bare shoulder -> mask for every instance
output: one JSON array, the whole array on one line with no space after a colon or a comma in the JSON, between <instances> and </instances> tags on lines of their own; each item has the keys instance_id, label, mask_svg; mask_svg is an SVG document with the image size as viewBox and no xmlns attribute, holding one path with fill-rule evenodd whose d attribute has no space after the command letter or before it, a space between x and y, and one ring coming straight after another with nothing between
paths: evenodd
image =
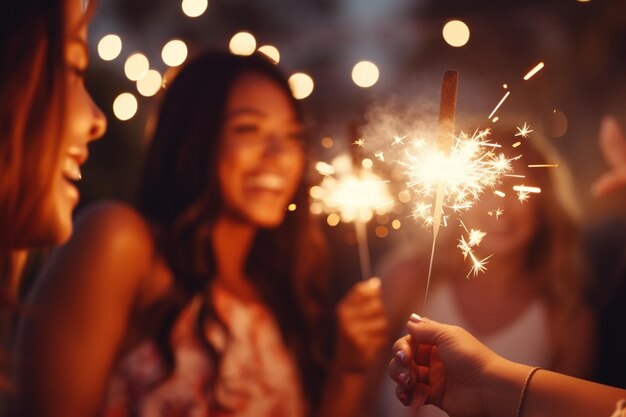
<instances>
[{"instance_id":1,"label":"bare shoulder","mask_svg":"<svg viewBox=\"0 0 626 417\"><path fill-rule=\"evenodd\" d=\"M122 203L107 202L93 205L84 209L78 217L72 237L65 245L55 250L37 280L33 293L36 302L55 297L62 299L61 294L69 295L81 293L83 299L89 293L99 297L107 293L120 296L127 295L129 302L141 289L143 280L151 270L155 257L154 241L148 224L135 209Z\"/></svg>"},{"instance_id":2,"label":"bare shoulder","mask_svg":"<svg viewBox=\"0 0 626 417\"><path fill-rule=\"evenodd\" d=\"M154 249L153 237L147 222L134 208L126 204L118 202L105 202L95 204L84 209L77 218L74 234L70 241L98 238L90 244L118 246L122 249L133 249L139 252L149 252Z\"/></svg>"}]
</instances>

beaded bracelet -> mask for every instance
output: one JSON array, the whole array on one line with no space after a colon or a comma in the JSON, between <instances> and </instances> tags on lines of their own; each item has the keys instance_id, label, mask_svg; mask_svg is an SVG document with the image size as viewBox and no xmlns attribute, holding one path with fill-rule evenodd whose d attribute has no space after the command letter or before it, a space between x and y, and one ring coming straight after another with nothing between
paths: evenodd
<instances>
[{"instance_id":1,"label":"beaded bracelet","mask_svg":"<svg viewBox=\"0 0 626 417\"><path fill-rule=\"evenodd\" d=\"M539 367L533 367L528 373L525 380L524 384L522 388L520 397L517 408L516 417L521 417L522 407L530 381L535 372L543 368Z\"/></svg>"}]
</instances>

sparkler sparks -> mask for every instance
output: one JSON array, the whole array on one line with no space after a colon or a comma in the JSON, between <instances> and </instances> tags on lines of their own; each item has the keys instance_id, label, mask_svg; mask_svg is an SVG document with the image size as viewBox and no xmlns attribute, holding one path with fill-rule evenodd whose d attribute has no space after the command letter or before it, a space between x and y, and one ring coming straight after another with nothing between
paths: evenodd
<instances>
[{"instance_id":1,"label":"sparkler sparks","mask_svg":"<svg viewBox=\"0 0 626 417\"><path fill-rule=\"evenodd\" d=\"M531 130L529 125L525 122L522 128L518 127L517 126L518 133L515 134L516 138L517 137L521 136L523 138L527 138L529 134L533 132L533 130Z\"/></svg>"},{"instance_id":2,"label":"sparkler sparks","mask_svg":"<svg viewBox=\"0 0 626 417\"><path fill-rule=\"evenodd\" d=\"M536 66L527 73L523 78L526 81L530 79L531 78L545 66L543 62L539 62Z\"/></svg>"},{"instance_id":3,"label":"sparkler sparks","mask_svg":"<svg viewBox=\"0 0 626 417\"><path fill-rule=\"evenodd\" d=\"M487 270L486 266L488 259L494 255L490 255L482 259L478 259L474 253L473 247L479 245L480 241L487 233L472 229L468 240L462 235L457 246L463 254L465 261L469 257L472 263L472 266L466 277L468 278L472 275L477 276L478 274ZM472 235L479 236L478 240L472 240Z\"/></svg>"},{"instance_id":4,"label":"sparkler sparks","mask_svg":"<svg viewBox=\"0 0 626 417\"><path fill-rule=\"evenodd\" d=\"M406 137L407 136L403 136L401 137L397 135L394 135L393 139L392 146L394 145L398 145L399 144L404 145L404 141L403 141Z\"/></svg>"},{"instance_id":5,"label":"sparkler sparks","mask_svg":"<svg viewBox=\"0 0 626 417\"><path fill-rule=\"evenodd\" d=\"M354 170L350 156L343 155L334 159L331 165L324 163L317 163L316 168L324 177L320 185L311 188L310 195L321 206L322 210L332 215L339 215L342 222L354 222L357 238L362 278L367 279L371 277L371 269L367 239L366 223L372 218L374 213L382 215L393 209L394 201L391 197L387 185L388 181L384 181L369 169ZM328 169L328 165L334 169Z\"/></svg>"},{"instance_id":6,"label":"sparkler sparks","mask_svg":"<svg viewBox=\"0 0 626 417\"><path fill-rule=\"evenodd\" d=\"M488 119L492 119L493 116L499 108L504 102L508 97L510 95L510 91L507 91L500 101L493 110L488 117Z\"/></svg>"},{"instance_id":7,"label":"sparkler sparks","mask_svg":"<svg viewBox=\"0 0 626 417\"><path fill-rule=\"evenodd\" d=\"M363 138L359 138L352 143L360 147L364 147L365 146L365 142Z\"/></svg>"},{"instance_id":8,"label":"sparkler sparks","mask_svg":"<svg viewBox=\"0 0 626 417\"><path fill-rule=\"evenodd\" d=\"M447 154L428 146L424 143L414 142L410 150L405 151L406 160L399 162L406 167L409 180L407 186L422 198L430 198L434 196L439 187L443 187L443 207L457 211L462 211L471 208L484 190L488 188L494 188L500 181L502 175L511 171L511 162L504 155L494 152L495 144L487 140L488 130L476 131L472 136L462 133L455 138L451 151ZM426 212L423 205L418 205L414 211L414 216L423 218L427 223L431 222L436 213Z\"/></svg>"},{"instance_id":9,"label":"sparkler sparks","mask_svg":"<svg viewBox=\"0 0 626 417\"><path fill-rule=\"evenodd\" d=\"M375 157L379 159L380 161L384 162L385 158L384 160L384 155L382 151L381 152L375 153Z\"/></svg>"},{"instance_id":10,"label":"sparkler sparks","mask_svg":"<svg viewBox=\"0 0 626 417\"><path fill-rule=\"evenodd\" d=\"M495 217L497 221L502 214L503 214L504 210L505 209L498 208L495 210L489 211L488 214L489 216L494 217Z\"/></svg>"}]
</instances>

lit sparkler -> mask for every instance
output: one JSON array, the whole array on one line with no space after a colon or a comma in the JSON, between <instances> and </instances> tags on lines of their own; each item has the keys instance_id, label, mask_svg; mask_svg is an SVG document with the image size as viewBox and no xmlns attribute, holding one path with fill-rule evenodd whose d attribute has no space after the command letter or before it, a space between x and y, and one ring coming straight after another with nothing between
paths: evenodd
<instances>
[{"instance_id":1,"label":"lit sparkler","mask_svg":"<svg viewBox=\"0 0 626 417\"><path fill-rule=\"evenodd\" d=\"M316 164L317 171L324 176L315 193L311 193L313 198L321 203L325 213L337 213L343 222L353 222L355 226L362 277L364 280L371 277L371 267L367 239L366 223L372 218L375 213L381 215L390 211L393 207L394 201L389 192L387 181L381 179L369 169L354 170L350 156L343 155L336 158L331 165L323 163ZM327 166L332 166L332 170L327 169Z\"/></svg>"}]
</instances>

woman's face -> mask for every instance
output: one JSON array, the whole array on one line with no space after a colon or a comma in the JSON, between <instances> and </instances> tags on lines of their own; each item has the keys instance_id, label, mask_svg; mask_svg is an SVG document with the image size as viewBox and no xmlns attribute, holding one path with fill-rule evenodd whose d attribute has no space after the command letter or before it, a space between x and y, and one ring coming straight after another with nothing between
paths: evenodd
<instances>
[{"instance_id":1,"label":"woman's face","mask_svg":"<svg viewBox=\"0 0 626 417\"><path fill-rule=\"evenodd\" d=\"M269 78L259 74L249 73L241 76L236 80L228 98L226 113L221 140L221 156L219 160L219 178L224 204L224 214L233 218L250 223L258 227L277 227L283 220L286 208L292 199L301 179L304 165L304 157L302 139L303 130L290 100L282 88Z\"/></svg>"},{"instance_id":2,"label":"woman's face","mask_svg":"<svg viewBox=\"0 0 626 417\"><path fill-rule=\"evenodd\" d=\"M79 0L67 0L66 5L68 27L66 28L65 45L65 64L66 100L63 143L49 193L41 206L41 217L33 240L40 244L58 244L68 239L72 231L72 212L79 200L79 192L75 184L81 177L80 167L87 160L88 154L87 145L92 141L102 136L106 128L105 116L92 100L84 85L83 75L88 65L87 28Z\"/></svg>"}]
</instances>

